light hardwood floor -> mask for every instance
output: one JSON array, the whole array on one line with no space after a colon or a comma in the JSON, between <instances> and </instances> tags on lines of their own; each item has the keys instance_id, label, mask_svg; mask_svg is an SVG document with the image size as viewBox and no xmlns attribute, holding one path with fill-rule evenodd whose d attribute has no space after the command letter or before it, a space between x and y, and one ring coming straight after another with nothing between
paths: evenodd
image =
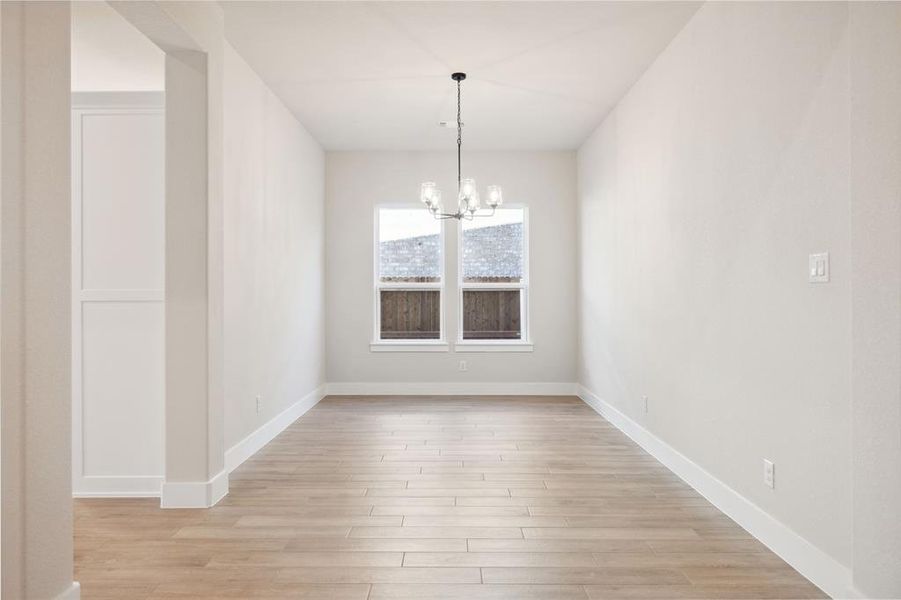
<instances>
[{"instance_id":1,"label":"light hardwood floor","mask_svg":"<svg viewBox=\"0 0 901 600\"><path fill-rule=\"evenodd\" d=\"M319 600L458 599L550 600L636 598L823 598L821 592L575 397L328 397L230 476L230 495L210 510L160 510L157 500L80 500L76 502L76 577L83 585L83 598L126 599L203 598L303 598Z\"/></svg>"}]
</instances>

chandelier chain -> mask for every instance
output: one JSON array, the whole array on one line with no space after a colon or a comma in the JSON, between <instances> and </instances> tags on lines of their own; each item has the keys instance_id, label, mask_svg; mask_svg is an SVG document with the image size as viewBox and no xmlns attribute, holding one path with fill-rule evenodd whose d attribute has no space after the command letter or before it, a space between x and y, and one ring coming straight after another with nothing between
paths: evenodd
<instances>
[{"instance_id":1,"label":"chandelier chain","mask_svg":"<svg viewBox=\"0 0 901 600\"><path fill-rule=\"evenodd\" d=\"M458 194L461 188L462 175L461 166L462 129L461 114L461 81L457 79L457 132L458 176Z\"/></svg>"}]
</instances>

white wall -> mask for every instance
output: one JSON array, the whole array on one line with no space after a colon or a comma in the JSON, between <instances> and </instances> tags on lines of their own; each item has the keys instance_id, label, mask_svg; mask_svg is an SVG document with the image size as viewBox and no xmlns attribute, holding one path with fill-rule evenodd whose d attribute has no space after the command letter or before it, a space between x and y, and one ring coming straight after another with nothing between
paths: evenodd
<instances>
[{"instance_id":1,"label":"white wall","mask_svg":"<svg viewBox=\"0 0 901 600\"><path fill-rule=\"evenodd\" d=\"M901 597L901 110L901 3L852 3L850 7L851 139L852 325L852 383L854 462L854 582L869 597Z\"/></svg>"},{"instance_id":2,"label":"white wall","mask_svg":"<svg viewBox=\"0 0 901 600\"><path fill-rule=\"evenodd\" d=\"M579 378L581 383L841 563L850 566L852 556L850 351L849 108L847 5L819 3L706 3L579 151L581 315ZM808 253L831 252L832 280L827 285L807 283ZM762 482L762 458L776 463L776 489L771 490ZM644 415L642 399L649 396L649 412Z\"/></svg>"},{"instance_id":3,"label":"white wall","mask_svg":"<svg viewBox=\"0 0 901 600\"><path fill-rule=\"evenodd\" d=\"M579 151L581 383L847 568L844 578L864 597L901 596L901 316L901 121L896 110L901 101L901 9L897 4L852 3L706 3ZM807 254L830 251L833 277L829 284L807 284ZM763 486L761 460L765 457L776 461L776 490ZM643 395L650 397L649 413L643 413Z\"/></svg>"},{"instance_id":4,"label":"white wall","mask_svg":"<svg viewBox=\"0 0 901 600\"><path fill-rule=\"evenodd\" d=\"M71 495L70 276L70 179L69 2L4 2L0 4L0 168L0 387L0 427L2 431L2 504L2 577L0 593L6 599L78 598L78 585L73 583L73 520Z\"/></svg>"},{"instance_id":5,"label":"white wall","mask_svg":"<svg viewBox=\"0 0 901 600\"><path fill-rule=\"evenodd\" d=\"M225 418L225 444L228 448L324 383L324 153L316 142L230 45L226 43L224 69L224 154ZM257 414L256 395L262 398L262 410Z\"/></svg>"},{"instance_id":6,"label":"white wall","mask_svg":"<svg viewBox=\"0 0 901 600\"><path fill-rule=\"evenodd\" d=\"M446 193L455 189L456 155L451 152L337 152L327 154L327 270L327 360L329 384L389 383L394 384L449 382L460 384L475 382L572 383L575 377L576 317L575 284L575 154L566 152L463 152L464 174L475 178L481 187L493 183L503 185L506 202L528 205L530 226L530 324L533 353L458 353L402 353L370 352L373 330L373 228L374 206L409 202L417 208L419 183L434 179ZM456 222L447 223L446 312L447 340L456 339ZM467 359L468 371L459 373L458 361ZM359 386L343 387L352 391Z\"/></svg>"},{"instance_id":7,"label":"white wall","mask_svg":"<svg viewBox=\"0 0 901 600\"><path fill-rule=\"evenodd\" d=\"M72 3L72 49L71 66L73 91L155 91L165 89L164 52L115 11L107 2L100 0L84 0Z\"/></svg>"},{"instance_id":8,"label":"white wall","mask_svg":"<svg viewBox=\"0 0 901 600\"><path fill-rule=\"evenodd\" d=\"M167 138L167 353L166 472L162 502L164 506L210 506L227 492L227 451L279 413L321 386L324 380L323 294L324 152L230 46L224 36L222 10L216 3L169 2L165 3L115 3L116 11L167 50L165 75L170 87L166 96ZM272 424L230 458L243 459L278 431ZM261 411L256 409L256 395L262 396Z\"/></svg>"}]
</instances>

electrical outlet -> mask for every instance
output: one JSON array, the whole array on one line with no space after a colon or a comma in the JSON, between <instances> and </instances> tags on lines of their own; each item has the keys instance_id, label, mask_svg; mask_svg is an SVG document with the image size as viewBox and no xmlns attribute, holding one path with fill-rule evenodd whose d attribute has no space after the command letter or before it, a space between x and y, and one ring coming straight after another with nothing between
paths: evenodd
<instances>
[{"instance_id":1,"label":"electrical outlet","mask_svg":"<svg viewBox=\"0 0 901 600\"><path fill-rule=\"evenodd\" d=\"M643 401L643 409L645 414L649 413L649 403L648 396L644 396L642 397Z\"/></svg>"},{"instance_id":2,"label":"electrical outlet","mask_svg":"<svg viewBox=\"0 0 901 600\"><path fill-rule=\"evenodd\" d=\"M261 413L262 407L262 399L261 395L257 395L256 398L256 412L257 414Z\"/></svg>"},{"instance_id":3,"label":"electrical outlet","mask_svg":"<svg viewBox=\"0 0 901 600\"><path fill-rule=\"evenodd\" d=\"M468 362L464 360L460 360L462 361L459 361L459 371L464 372L468 370L467 363Z\"/></svg>"},{"instance_id":4,"label":"electrical outlet","mask_svg":"<svg viewBox=\"0 0 901 600\"><path fill-rule=\"evenodd\" d=\"M764 482L769 488L774 489L775 487L775 467L773 462L764 458L763 462L764 466Z\"/></svg>"}]
</instances>

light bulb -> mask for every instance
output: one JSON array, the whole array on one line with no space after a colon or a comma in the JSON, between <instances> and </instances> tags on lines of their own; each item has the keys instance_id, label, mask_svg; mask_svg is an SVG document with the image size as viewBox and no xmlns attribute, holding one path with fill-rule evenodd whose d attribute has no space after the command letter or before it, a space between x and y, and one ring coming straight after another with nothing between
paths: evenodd
<instances>
[{"instance_id":1,"label":"light bulb","mask_svg":"<svg viewBox=\"0 0 901 600\"><path fill-rule=\"evenodd\" d=\"M474 179L463 179L461 182L460 193L461 199L471 197L476 191L476 183Z\"/></svg>"},{"instance_id":2,"label":"light bulb","mask_svg":"<svg viewBox=\"0 0 901 600\"><path fill-rule=\"evenodd\" d=\"M440 212L441 206L441 194L440 190L435 189L433 193L430 203L427 205L433 214Z\"/></svg>"},{"instance_id":3,"label":"light bulb","mask_svg":"<svg viewBox=\"0 0 901 600\"><path fill-rule=\"evenodd\" d=\"M460 181L458 200L459 211L462 212L471 211L471 205L473 197L477 194L476 184L474 179L467 178Z\"/></svg>"},{"instance_id":4,"label":"light bulb","mask_svg":"<svg viewBox=\"0 0 901 600\"><path fill-rule=\"evenodd\" d=\"M474 190L472 194L468 197L467 207L470 212L474 213L479 209L480 205L480 197L478 191Z\"/></svg>"},{"instance_id":5,"label":"light bulb","mask_svg":"<svg viewBox=\"0 0 901 600\"><path fill-rule=\"evenodd\" d=\"M433 202L436 192L440 195L434 182L426 182L421 185L421 201L428 206Z\"/></svg>"},{"instance_id":6,"label":"light bulb","mask_svg":"<svg viewBox=\"0 0 901 600\"><path fill-rule=\"evenodd\" d=\"M501 186L495 185L491 185L487 187L488 193L488 198L487 202L490 207L495 208L503 203L503 197L502 190Z\"/></svg>"}]
</instances>

